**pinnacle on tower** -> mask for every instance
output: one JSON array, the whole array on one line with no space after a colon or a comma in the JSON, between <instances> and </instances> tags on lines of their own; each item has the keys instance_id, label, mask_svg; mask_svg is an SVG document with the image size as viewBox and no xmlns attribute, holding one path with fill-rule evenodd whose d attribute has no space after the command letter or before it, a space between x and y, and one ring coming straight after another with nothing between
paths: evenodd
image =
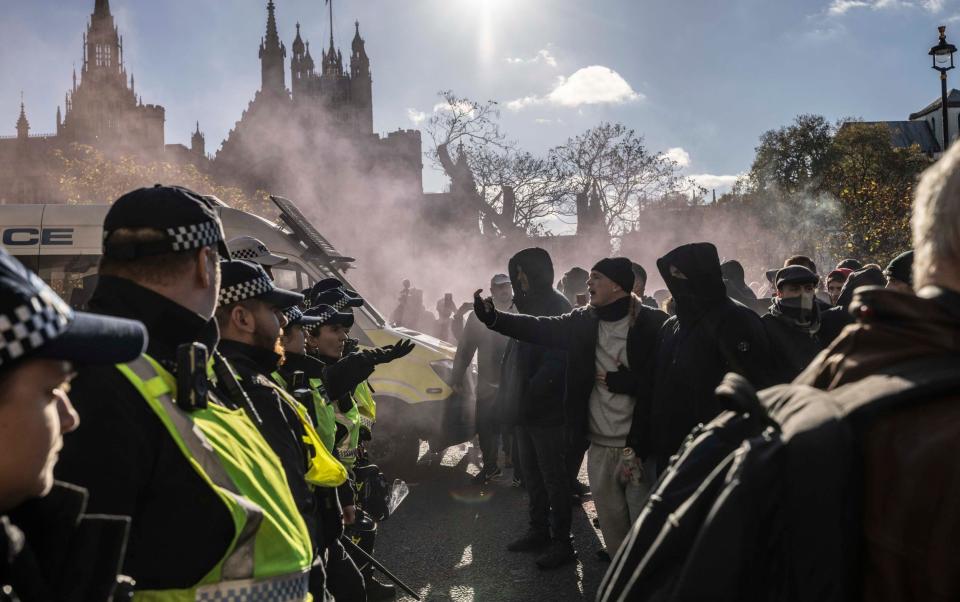
<instances>
[{"instance_id":1,"label":"pinnacle on tower","mask_svg":"<svg viewBox=\"0 0 960 602\"><path fill-rule=\"evenodd\" d=\"M109 4L109 0L96 0L95 5L93 16L95 18L102 18L111 16Z\"/></svg>"},{"instance_id":2,"label":"pinnacle on tower","mask_svg":"<svg viewBox=\"0 0 960 602\"><path fill-rule=\"evenodd\" d=\"M25 113L25 104L23 98L23 93L21 90L21 102L20 104L21 108L18 120L16 126L18 138L23 139L28 138L30 126Z\"/></svg>"}]
</instances>

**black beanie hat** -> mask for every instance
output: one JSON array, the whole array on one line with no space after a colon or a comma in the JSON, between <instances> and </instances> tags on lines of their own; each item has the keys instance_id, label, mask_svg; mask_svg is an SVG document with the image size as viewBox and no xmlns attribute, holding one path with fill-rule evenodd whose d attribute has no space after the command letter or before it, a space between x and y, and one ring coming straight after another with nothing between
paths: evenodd
<instances>
[{"instance_id":1,"label":"black beanie hat","mask_svg":"<svg viewBox=\"0 0 960 602\"><path fill-rule=\"evenodd\" d=\"M613 258L605 258L601 260L591 269L602 274L620 286L625 292L630 293L633 289L635 278L633 270L633 265L630 259L623 257L617 257Z\"/></svg>"},{"instance_id":2,"label":"black beanie hat","mask_svg":"<svg viewBox=\"0 0 960 602\"><path fill-rule=\"evenodd\" d=\"M911 286L913 285L912 267L914 255L913 249L899 255L889 263L885 271L885 275L892 277Z\"/></svg>"}]
</instances>

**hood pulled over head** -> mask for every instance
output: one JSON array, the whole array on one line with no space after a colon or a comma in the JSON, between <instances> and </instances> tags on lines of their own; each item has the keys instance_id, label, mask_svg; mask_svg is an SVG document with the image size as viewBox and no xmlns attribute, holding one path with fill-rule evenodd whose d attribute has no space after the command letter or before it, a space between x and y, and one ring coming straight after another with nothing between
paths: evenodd
<instances>
[{"instance_id":1,"label":"hood pulled over head","mask_svg":"<svg viewBox=\"0 0 960 602\"><path fill-rule=\"evenodd\" d=\"M658 269L677 305L677 312L679 317L701 313L713 306L725 301L727 297L717 249L712 243L702 242L684 245L676 248L657 260Z\"/></svg>"},{"instance_id":2,"label":"hood pulled over head","mask_svg":"<svg viewBox=\"0 0 960 602\"><path fill-rule=\"evenodd\" d=\"M508 260L509 275L513 289L515 302L522 305L522 301L524 297L546 294L553 290L554 269L551 257L547 251L538 247L523 249ZM521 273L525 275L529 290L524 291L521 282Z\"/></svg>"}]
</instances>

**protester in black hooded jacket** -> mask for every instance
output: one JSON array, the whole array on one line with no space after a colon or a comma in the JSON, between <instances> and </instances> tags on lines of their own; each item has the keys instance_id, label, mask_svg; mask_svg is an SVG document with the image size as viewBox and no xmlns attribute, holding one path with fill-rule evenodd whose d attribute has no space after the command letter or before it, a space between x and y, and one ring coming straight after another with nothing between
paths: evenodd
<instances>
[{"instance_id":1,"label":"protester in black hooded jacket","mask_svg":"<svg viewBox=\"0 0 960 602\"><path fill-rule=\"evenodd\" d=\"M549 547L548 551L536 561L541 568L555 568L576 557L571 542L571 497L569 477L566 464L570 445L564 418L565 352L512 339L508 343L504 356L497 404L502 423L515 426L523 477L530 497L530 529L525 535L508 546L509 551L531 551ZM541 248L528 248L514 255L509 262L509 274L514 291L514 305L519 313L540 316L555 316L570 312L571 306L553 286L554 269L549 254Z\"/></svg>"},{"instance_id":2,"label":"protester in black hooded jacket","mask_svg":"<svg viewBox=\"0 0 960 602\"><path fill-rule=\"evenodd\" d=\"M727 296L753 309L757 299L756 295L745 282L745 272L741 263L735 260L729 260L722 263L720 267L722 276L726 291Z\"/></svg>"},{"instance_id":3,"label":"protester in black hooded jacket","mask_svg":"<svg viewBox=\"0 0 960 602\"><path fill-rule=\"evenodd\" d=\"M665 322L659 334L654 365L651 417L643 422L650 430L650 436L641 440L651 442L653 449L637 450L643 457L652 452L662 467L694 426L709 421L721 411L713 391L727 372L736 372L748 378L758 389L772 384L769 360L770 347L760 319L754 312L727 297L716 247L709 243L693 243L676 248L658 260L657 266L676 303L677 314Z\"/></svg>"},{"instance_id":4,"label":"protester in black hooded jacket","mask_svg":"<svg viewBox=\"0 0 960 602\"><path fill-rule=\"evenodd\" d=\"M835 306L822 313L819 337L824 346L828 346L832 341L836 339L844 328L849 325L855 323L855 319L849 312L849 307L856 289L865 286L886 286L886 278L881 270L876 267L869 266L849 274Z\"/></svg>"}]
</instances>

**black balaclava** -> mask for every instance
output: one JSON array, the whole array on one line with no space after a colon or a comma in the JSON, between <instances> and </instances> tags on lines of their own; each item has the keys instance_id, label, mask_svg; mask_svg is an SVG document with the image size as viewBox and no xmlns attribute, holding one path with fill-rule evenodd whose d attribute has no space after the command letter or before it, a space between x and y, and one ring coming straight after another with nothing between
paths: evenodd
<instances>
[{"instance_id":1,"label":"black balaclava","mask_svg":"<svg viewBox=\"0 0 960 602\"><path fill-rule=\"evenodd\" d=\"M520 313L527 313L528 299L550 293L553 289L554 270L550 254L545 250L538 247L525 249L515 254L508 262L509 275L514 292L514 303ZM523 292L519 279L519 274L521 269L528 279L529 291Z\"/></svg>"},{"instance_id":2,"label":"black balaclava","mask_svg":"<svg viewBox=\"0 0 960 602\"><path fill-rule=\"evenodd\" d=\"M684 245L673 250L663 257L657 260L657 266L676 304L677 315L681 322L701 316L715 306L728 301L720 267L719 256L715 245L704 242Z\"/></svg>"}]
</instances>

